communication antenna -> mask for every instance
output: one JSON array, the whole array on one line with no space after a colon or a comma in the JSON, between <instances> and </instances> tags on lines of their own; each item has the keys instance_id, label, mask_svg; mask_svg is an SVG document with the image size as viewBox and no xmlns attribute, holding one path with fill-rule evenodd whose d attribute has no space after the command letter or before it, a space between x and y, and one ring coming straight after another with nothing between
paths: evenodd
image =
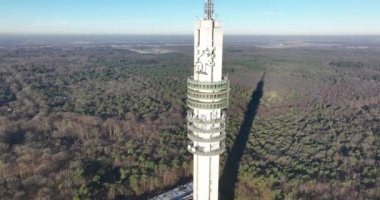
<instances>
[{"instance_id":1,"label":"communication antenna","mask_svg":"<svg viewBox=\"0 0 380 200\"><path fill-rule=\"evenodd\" d=\"M205 5L205 18L206 20L210 20L213 19L214 13L214 0L206 0Z\"/></svg>"}]
</instances>

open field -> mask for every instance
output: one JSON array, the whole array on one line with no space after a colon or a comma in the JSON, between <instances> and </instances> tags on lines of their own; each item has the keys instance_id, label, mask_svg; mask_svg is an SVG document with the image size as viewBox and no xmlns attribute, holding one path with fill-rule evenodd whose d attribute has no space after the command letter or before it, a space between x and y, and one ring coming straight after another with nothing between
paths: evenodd
<instances>
[{"instance_id":1,"label":"open field","mask_svg":"<svg viewBox=\"0 0 380 200\"><path fill-rule=\"evenodd\" d=\"M192 74L193 51L191 38L185 37L145 39L132 38L126 42L119 38L72 38L12 39L8 36L0 39L0 199L142 199L191 179L192 157L186 150L186 77ZM221 169L227 170L223 164L232 153L237 140L244 144L238 165L234 193L235 199L378 199L380 195L380 48L380 37L358 38L309 38L231 37L226 40L224 69L231 80L231 98L228 122L227 153L222 156ZM225 180L235 180L234 174L224 174ZM258 106L251 110L252 98ZM242 130L248 134L240 141ZM261 96L256 93L260 85L262 90Z\"/></svg>"}]
</instances>

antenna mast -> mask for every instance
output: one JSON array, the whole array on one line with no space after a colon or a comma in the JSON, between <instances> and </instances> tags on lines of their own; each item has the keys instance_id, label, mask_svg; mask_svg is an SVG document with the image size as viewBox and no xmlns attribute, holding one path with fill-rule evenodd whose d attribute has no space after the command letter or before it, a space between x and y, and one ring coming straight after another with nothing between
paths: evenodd
<instances>
[{"instance_id":1,"label":"antenna mast","mask_svg":"<svg viewBox=\"0 0 380 200\"><path fill-rule=\"evenodd\" d=\"M208 20L212 20L214 15L214 0L206 0L205 7L205 19Z\"/></svg>"}]
</instances>

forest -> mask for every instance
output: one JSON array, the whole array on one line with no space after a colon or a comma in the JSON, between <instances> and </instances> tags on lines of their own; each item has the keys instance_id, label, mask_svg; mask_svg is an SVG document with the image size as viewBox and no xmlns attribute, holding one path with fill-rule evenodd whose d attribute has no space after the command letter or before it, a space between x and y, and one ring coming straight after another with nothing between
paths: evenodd
<instances>
[{"instance_id":1,"label":"forest","mask_svg":"<svg viewBox=\"0 0 380 200\"><path fill-rule=\"evenodd\" d=\"M0 199L146 199L180 184L192 181L192 156L186 149L188 141L186 127L186 78L191 75L193 64L192 45L134 47L137 51L109 44L5 44L0 49ZM231 80L230 106L228 110L227 137L227 152L221 156L221 175L242 129L248 131L239 161L236 182L231 189L235 199L340 199L355 200L380 198L380 56L380 48L310 47L288 48L259 48L252 45L228 44L224 49L224 71ZM262 88L253 116L245 119L253 113L249 106L260 83Z\"/></svg>"}]
</instances>

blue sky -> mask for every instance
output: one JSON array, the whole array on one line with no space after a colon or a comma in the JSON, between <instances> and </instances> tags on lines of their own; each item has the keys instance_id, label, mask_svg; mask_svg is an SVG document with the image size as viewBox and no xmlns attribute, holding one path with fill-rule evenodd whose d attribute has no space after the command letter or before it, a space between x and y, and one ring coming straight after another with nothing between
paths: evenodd
<instances>
[{"instance_id":1,"label":"blue sky","mask_svg":"<svg viewBox=\"0 0 380 200\"><path fill-rule=\"evenodd\" d=\"M197 17L203 17L203 0L0 0L0 33L28 33L51 34L191 34ZM222 20L226 34L263 35L267 34L275 35L380 35L380 0L216 0L216 8L217 18Z\"/></svg>"}]
</instances>

